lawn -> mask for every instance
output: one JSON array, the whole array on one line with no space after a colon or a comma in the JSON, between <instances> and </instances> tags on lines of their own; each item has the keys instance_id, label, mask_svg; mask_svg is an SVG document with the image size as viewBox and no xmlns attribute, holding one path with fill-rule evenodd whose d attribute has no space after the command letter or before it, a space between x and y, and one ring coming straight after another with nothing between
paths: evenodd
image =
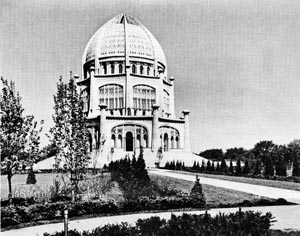
<instances>
[{"instance_id":1,"label":"lawn","mask_svg":"<svg viewBox=\"0 0 300 236\"><path fill-rule=\"evenodd\" d=\"M57 173L37 173L36 175L37 183L32 185L26 184L27 174L17 174L12 177L12 193L13 197L20 197L24 198L35 197L38 199L48 199L51 197L50 188L54 186L54 181L56 180L60 183L59 188L61 189L66 186L69 186L70 182L67 174ZM119 190L116 183L110 181L110 173L103 173L105 174L91 175L87 175L86 179L80 182L79 187L82 193L83 200L90 200L96 197L103 199L123 200L122 194ZM7 176L1 175L1 200L7 199L8 195L8 185Z\"/></svg>"},{"instance_id":2,"label":"lawn","mask_svg":"<svg viewBox=\"0 0 300 236\"><path fill-rule=\"evenodd\" d=\"M50 188L54 184L54 180L57 179L63 186L63 180L68 183L68 178L64 175L60 173L36 173L37 184L33 185L26 185L26 174L17 174L12 177L13 197L30 197L34 196L40 198L48 197ZM89 194L84 194L84 200L95 197L95 193L106 191L108 192L99 196L101 199L106 198L113 199L118 201L123 200L122 195L116 183L111 183L111 185L107 182L110 178L109 173L103 174L105 175L92 176L80 183L82 191ZM247 200L251 201L257 199L258 196L251 194L208 185L203 185L203 190L208 205L231 204L238 203ZM161 185L168 186L189 194L194 184L193 182L167 177L163 177L152 174L150 174L151 179L158 181ZM1 176L1 199L6 199L8 195L8 185L6 176ZM107 183L105 186L105 180Z\"/></svg>"},{"instance_id":3,"label":"lawn","mask_svg":"<svg viewBox=\"0 0 300 236\"><path fill-rule=\"evenodd\" d=\"M300 183L289 182L285 181L272 180L262 179L253 178L245 177L232 176L222 175L215 175L211 174L197 173L200 177L205 177L209 178L225 180L237 182L245 183L264 186L280 188L292 190L300 191ZM195 175L195 172L177 171L183 174L191 175Z\"/></svg>"},{"instance_id":4,"label":"lawn","mask_svg":"<svg viewBox=\"0 0 300 236\"><path fill-rule=\"evenodd\" d=\"M203 192L205 196L207 205L210 206L215 206L221 204L234 204L239 203L245 200L251 201L256 200L261 197L251 194L233 190L217 187L209 185L202 184L203 190ZM169 185L172 188L176 188L176 189L186 193L190 193L190 191L192 188L194 184L193 182L185 180L181 180L176 178L161 176L156 175L151 173L150 175L151 179L156 180L161 183L165 185ZM263 198L266 199L268 198Z\"/></svg>"},{"instance_id":5,"label":"lawn","mask_svg":"<svg viewBox=\"0 0 300 236\"><path fill-rule=\"evenodd\" d=\"M13 197L21 197L25 198L35 196L42 195L49 191L50 187L53 183L54 179L58 178L58 179L62 180L61 179L62 174L58 173L38 173L40 174L36 174L37 183L33 185L30 185L26 184L27 174L17 174L12 177L12 191ZM6 199L8 196L8 184L7 175L1 175L1 199Z\"/></svg>"}]
</instances>

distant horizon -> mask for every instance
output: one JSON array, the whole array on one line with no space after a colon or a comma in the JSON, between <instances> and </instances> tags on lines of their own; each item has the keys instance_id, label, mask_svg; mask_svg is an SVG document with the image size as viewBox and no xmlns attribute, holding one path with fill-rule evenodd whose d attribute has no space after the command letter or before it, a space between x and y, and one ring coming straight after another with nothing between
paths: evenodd
<instances>
[{"instance_id":1,"label":"distant horizon","mask_svg":"<svg viewBox=\"0 0 300 236\"><path fill-rule=\"evenodd\" d=\"M229 148L240 147L251 150L258 141L270 140L281 146L300 138L300 79L300 42L300 4L295 0L284 2L279 0L263 1L237 1L231 0L224 2L215 0L209 1L173 1L169 0L162 2L155 0L141 2L134 0L124 2L117 0L105 1L88 0L83 2L67 0L62 2L55 0L50 2L43 0L37 2L32 0L17 1L13 0L0 2L1 33L0 38L0 75L6 79L14 81L22 99L22 103L25 110L24 114L33 114L37 120L45 120L44 133L48 133L49 129L52 125L53 97L56 91L56 83L61 75L68 81L70 71L81 76L81 58L87 42L100 26L118 14L125 13L135 17L152 32L161 45L167 58L169 76L175 76L175 107L178 118L181 111L187 109L191 111L190 122L190 136L192 151L198 154L202 151L215 148L225 151ZM42 147L49 142L43 133Z\"/></svg>"}]
</instances>

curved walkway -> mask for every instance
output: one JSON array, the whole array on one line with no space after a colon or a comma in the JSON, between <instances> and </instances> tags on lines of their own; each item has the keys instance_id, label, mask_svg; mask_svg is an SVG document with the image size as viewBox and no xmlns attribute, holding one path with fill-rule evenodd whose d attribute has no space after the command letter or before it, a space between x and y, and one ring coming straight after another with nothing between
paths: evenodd
<instances>
[{"instance_id":1,"label":"curved walkway","mask_svg":"<svg viewBox=\"0 0 300 236\"><path fill-rule=\"evenodd\" d=\"M300 192L296 191L276 188L236 182L222 180L212 179L205 177L201 177L201 183L245 192L272 198L284 198L291 202L300 203ZM91 230L97 227L107 224L126 222L133 225L139 218L148 218L152 216L158 216L162 218L169 219L172 214L169 212L162 212L160 213L147 213L124 215L104 217L100 217L69 221L69 229L75 229L79 231L87 230ZM292 205L290 206L274 206L262 207L242 208L245 210L261 211L262 213L271 212L276 219L277 220L272 227L274 229L282 229L280 230L289 229L300 230L300 205ZM38 235L42 236L44 232L52 233L63 230L63 223L54 223L56 224L51 224L6 231L1 233L2 236L20 236L31 235L35 236ZM185 174L175 173L171 171L159 170L151 170L152 173L164 176L167 176L195 182L195 174L187 175ZM214 209L207 211L214 216L220 212L223 213L235 212L239 208L224 208L222 209ZM199 214L203 214L205 211L191 211L186 213ZM173 212L173 214L181 214L184 212Z\"/></svg>"},{"instance_id":2,"label":"curved walkway","mask_svg":"<svg viewBox=\"0 0 300 236\"><path fill-rule=\"evenodd\" d=\"M211 185L215 186L244 192L249 193L256 195L272 198L283 198L288 201L300 204L300 191L290 190L279 188L264 186L244 183L236 182L225 180L216 179L204 177L200 177L200 182L203 184ZM189 181L195 181L195 173L190 173L186 174L178 172L168 170L158 169L153 170L148 171L154 174L176 178Z\"/></svg>"}]
</instances>

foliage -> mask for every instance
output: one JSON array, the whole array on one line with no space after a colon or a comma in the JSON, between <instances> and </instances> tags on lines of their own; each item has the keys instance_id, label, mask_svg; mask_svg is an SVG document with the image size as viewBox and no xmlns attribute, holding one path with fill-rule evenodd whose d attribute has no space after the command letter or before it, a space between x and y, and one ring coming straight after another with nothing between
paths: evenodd
<instances>
[{"instance_id":1,"label":"foliage","mask_svg":"<svg viewBox=\"0 0 300 236\"><path fill-rule=\"evenodd\" d=\"M45 146L41 149L41 155L39 161L41 161L50 157L55 156L58 154L58 150L54 143L51 143Z\"/></svg>"},{"instance_id":2,"label":"foliage","mask_svg":"<svg viewBox=\"0 0 300 236\"><path fill-rule=\"evenodd\" d=\"M170 162L166 162L165 167L166 169L175 170L185 170L186 168L184 164L184 162L178 161L174 162L176 161L172 161ZM197 164L195 160L192 168L195 170L197 170L199 168L199 164L197 161ZM197 166L198 164L198 168Z\"/></svg>"},{"instance_id":3,"label":"foliage","mask_svg":"<svg viewBox=\"0 0 300 236\"><path fill-rule=\"evenodd\" d=\"M264 175L267 176L273 176L274 174L274 169L272 160L270 156L268 156L265 162Z\"/></svg>"},{"instance_id":4,"label":"foliage","mask_svg":"<svg viewBox=\"0 0 300 236\"><path fill-rule=\"evenodd\" d=\"M270 227L273 220L271 213L267 213L264 215L260 212L247 211L227 214L219 214L213 217L207 213L200 215L183 213L185 214L178 216L172 214L170 220L161 219L157 216L146 219L139 219L134 226L131 226L126 223L116 224L109 224L102 227L99 227L89 232L78 233L77 231L70 231L72 236L89 236L104 235L108 236L113 235L115 236L120 235L130 235L135 236L140 235L153 236L151 235L162 236L171 236L175 235L179 236L194 235L255 235L266 236L270 235ZM51 235L45 233L44 236L62 236L64 232L57 232Z\"/></svg>"},{"instance_id":5,"label":"foliage","mask_svg":"<svg viewBox=\"0 0 300 236\"><path fill-rule=\"evenodd\" d=\"M258 159L255 164L255 168L253 173L254 175L258 175L262 173L261 172L260 162Z\"/></svg>"},{"instance_id":6,"label":"foliage","mask_svg":"<svg viewBox=\"0 0 300 236\"><path fill-rule=\"evenodd\" d=\"M293 164L293 168L292 175L295 176L300 176L300 170L298 160L295 156Z\"/></svg>"},{"instance_id":7,"label":"foliage","mask_svg":"<svg viewBox=\"0 0 300 236\"><path fill-rule=\"evenodd\" d=\"M234 170L232 160L230 160L230 164L229 169L228 168L229 173L233 174L234 172Z\"/></svg>"},{"instance_id":8,"label":"foliage","mask_svg":"<svg viewBox=\"0 0 300 236\"><path fill-rule=\"evenodd\" d=\"M238 159L236 169L236 173L235 171L236 175L241 175L242 171L241 165L241 161L242 160Z\"/></svg>"},{"instance_id":9,"label":"foliage","mask_svg":"<svg viewBox=\"0 0 300 236\"><path fill-rule=\"evenodd\" d=\"M227 172L227 165L225 161L225 159L223 159L221 163L220 170L222 172Z\"/></svg>"},{"instance_id":10,"label":"foliage","mask_svg":"<svg viewBox=\"0 0 300 236\"><path fill-rule=\"evenodd\" d=\"M60 181L58 175L53 181L52 185L50 187L50 192L49 190L50 196L50 201L53 202L70 200L69 193L71 192L71 188L65 181L63 176L61 176L61 180L63 181Z\"/></svg>"},{"instance_id":11,"label":"foliage","mask_svg":"<svg viewBox=\"0 0 300 236\"><path fill-rule=\"evenodd\" d=\"M243 159L245 155L245 154L247 151L243 148L238 148L234 147L236 148L231 148L227 149L224 155L225 159L230 159L234 160Z\"/></svg>"},{"instance_id":12,"label":"foliage","mask_svg":"<svg viewBox=\"0 0 300 236\"><path fill-rule=\"evenodd\" d=\"M34 184L38 181L36 181L36 177L34 172L31 168L28 173L27 180L26 179L26 184Z\"/></svg>"},{"instance_id":13,"label":"foliage","mask_svg":"<svg viewBox=\"0 0 300 236\"><path fill-rule=\"evenodd\" d=\"M62 76L57 84L57 91L53 101L55 102L53 119L54 123L54 127L50 129L51 137L49 136L52 145L57 148L56 164L57 168L60 162L64 162L64 166L69 172L72 185L73 201L78 191L78 182L83 179L84 171L85 167L88 165L90 157L88 151L88 132L85 121L85 116L83 112L83 104L77 92L75 82L72 76L67 84L62 81Z\"/></svg>"},{"instance_id":14,"label":"foliage","mask_svg":"<svg viewBox=\"0 0 300 236\"><path fill-rule=\"evenodd\" d=\"M140 155L136 161L135 155L132 160L126 157L126 158L110 163L109 168L111 172L111 176L113 181L117 181L124 196L126 200L136 199L137 197L149 194L152 194L150 183L150 179L148 175L143 157L143 149L141 149Z\"/></svg>"},{"instance_id":15,"label":"foliage","mask_svg":"<svg viewBox=\"0 0 300 236\"><path fill-rule=\"evenodd\" d=\"M250 173L250 170L248 160L246 160L244 165L242 173L244 174L242 175L246 175Z\"/></svg>"},{"instance_id":16,"label":"foliage","mask_svg":"<svg viewBox=\"0 0 300 236\"><path fill-rule=\"evenodd\" d=\"M63 211L66 207L68 209L70 218L87 215L95 215L112 214L150 210L167 210L172 209L203 208L203 202L195 200L187 196L182 196L180 197L160 197L154 198L146 197L142 197L118 203L111 201L93 201L59 202L55 202L44 204L35 204L31 205L25 204L13 205L1 207L1 226L6 227L17 224L45 220L49 220L62 219L63 215Z\"/></svg>"},{"instance_id":17,"label":"foliage","mask_svg":"<svg viewBox=\"0 0 300 236\"><path fill-rule=\"evenodd\" d=\"M224 154L222 150L223 149L209 149L199 153L199 156L201 156L207 159L216 161L220 161L224 158Z\"/></svg>"},{"instance_id":18,"label":"foliage","mask_svg":"<svg viewBox=\"0 0 300 236\"><path fill-rule=\"evenodd\" d=\"M252 150L253 155L254 154L256 158L260 160L264 163L267 161L268 157L271 157L271 154L274 149L277 146L271 141L261 141L257 143Z\"/></svg>"},{"instance_id":19,"label":"foliage","mask_svg":"<svg viewBox=\"0 0 300 236\"><path fill-rule=\"evenodd\" d=\"M16 91L14 82L9 82L1 77L2 86L2 90L0 98L1 117L0 128L0 139L1 161L1 170L7 174L9 189L9 198L11 198L12 194L11 178L20 167L32 166L38 159L40 139L40 135L42 128L43 121L40 122L40 127L38 127L38 122L34 120L34 115L26 116L23 115L24 110L21 103L21 98L18 92Z\"/></svg>"},{"instance_id":20,"label":"foliage","mask_svg":"<svg viewBox=\"0 0 300 236\"><path fill-rule=\"evenodd\" d=\"M197 174L196 176L196 180L194 185L192 189L191 188L190 197L193 201L198 202L203 206L205 205L205 199L204 195L202 191L202 185L200 184L200 180Z\"/></svg>"},{"instance_id":21,"label":"foliage","mask_svg":"<svg viewBox=\"0 0 300 236\"><path fill-rule=\"evenodd\" d=\"M287 172L286 165L284 161L284 158L282 157L278 157L278 159L277 159L275 167L276 171L276 175L279 176L287 176Z\"/></svg>"}]
</instances>

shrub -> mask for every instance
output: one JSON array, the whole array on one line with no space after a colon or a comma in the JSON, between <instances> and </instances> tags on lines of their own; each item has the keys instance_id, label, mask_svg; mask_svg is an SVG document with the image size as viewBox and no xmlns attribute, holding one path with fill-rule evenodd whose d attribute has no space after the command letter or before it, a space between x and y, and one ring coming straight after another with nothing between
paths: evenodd
<instances>
[{"instance_id":1,"label":"shrub","mask_svg":"<svg viewBox=\"0 0 300 236\"><path fill-rule=\"evenodd\" d=\"M191 188L190 196L191 200L195 202L198 202L199 206L204 206L205 204L205 199L204 195L202 191L202 185L200 184L200 180L197 174L196 176L196 180L194 185L192 189Z\"/></svg>"},{"instance_id":2,"label":"shrub","mask_svg":"<svg viewBox=\"0 0 300 236\"><path fill-rule=\"evenodd\" d=\"M26 184L35 184L37 182L35 174L33 170L31 169L33 168L29 169L28 176L27 177Z\"/></svg>"},{"instance_id":3,"label":"shrub","mask_svg":"<svg viewBox=\"0 0 300 236\"><path fill-rule=\"evenodd\" d=\"M271 213L267 213L263 215L259 212L248 211L244 212L239 211L239 212L227 214L220 214L213 217L208 214L199 215L183 214L179 216L172 215L170 219L167 221L158 217L153 217L146 219L140 219L136 222L135 226L131 226L126 223L116 224L109 224L102 227L99 227L89 232L78 233L77 231L69 231L68 235L77 236L81 235L84 236L96 236L100 235L111 236L144 235L148 236L153 235L161 236L168 235L186 236L187 235L252 235L269 236L271 232L270 227L273 220ZM63 236L63 232L59 233L57 232L51 235L46 233L43 236Z\"/></svg>"}]
</instances>

